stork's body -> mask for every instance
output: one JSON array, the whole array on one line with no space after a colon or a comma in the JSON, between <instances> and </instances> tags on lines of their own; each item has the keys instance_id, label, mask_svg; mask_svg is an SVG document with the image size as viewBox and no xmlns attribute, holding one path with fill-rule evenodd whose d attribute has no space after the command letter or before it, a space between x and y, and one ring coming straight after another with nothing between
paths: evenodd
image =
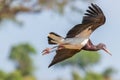
<instances>
[{"instance_id":1,"label":"stork's body","mask_svg":"<svg viewBox=\"0 0 120 80\"><path fill-rule=\"evenodd\" d=\"M83 19L82 23L77 25L70 30L67 34L65 38L64 38L53 32L51 32L48 36L48 40L49 44L57 44L57 46L55 46L52 48L48 48L44 50L43 49L43 54L47 54L55 50L56 50L56 54L57 53L54 58L52 62L49 66L49 67L68 58L72 57L72 56L83 49L84 50L93 51L97 51L101 49L105 51L110 54L108 50L107 50L105 45L102 43L101 43L97 45L93 45L90 39L89 39L92 32L100 26L105 23L105 17L101 9L95 4L90 4L93 6L89 6L89 10L87 10L87 12L83 18ZM57 49L57 50L55 49L56 47Z\"/></svg>"}]
</instances>

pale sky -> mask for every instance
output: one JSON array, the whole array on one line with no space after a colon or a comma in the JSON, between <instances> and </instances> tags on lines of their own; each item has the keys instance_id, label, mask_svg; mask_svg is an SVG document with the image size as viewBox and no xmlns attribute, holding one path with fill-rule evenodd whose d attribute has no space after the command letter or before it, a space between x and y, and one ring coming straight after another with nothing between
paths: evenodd
<instances>
[{"instance_id":1,"label":"pale sky","mask_svg":"<svg viewBox=\"0 0 120 80\"><path fill-rule=\"evenodd\" d=\"M16 45L20 43L29 43L35 47L37 51L37 55L33 56L32 55L36 69L35 74L38 80L45 80L50 79L52 80L55 78L64 76L68 79L70 79L70 75L69 72L70 72L69 68L59 69L55 69L54 67L48 68L48 66L50 63L55 53L51 53L50 55L42 56L41 53L42 50L47 47L50 47L47 42L47 36L50 31L55 32L61 35L61 36L65 36L68 30L72 28L75 24L77 24L81 22L82 15L79 16L75 14L65 14L68 15L67 17L61 16L51 11L45 11L41 13L33 15L31 13L30 15L26 14L19 15L17 18L22 21L24 22L24 24L21 28L11 22L7 22L7 24L2 24L3 27L1 27L0 36L0 42L1 46L0 49L1 53L0 60L0 70L4 70L5 71L10 72L14 70L14 63L11 62L8 58L9 53L11 46ZM100 6L105 14L107 20L105 24L98 29L91 35L91 39L93 42L93 43L97 44L101 42L106 44L109 50L111 51L112 55L113 56L110 56L103 51L100 51L102 58L100 62L96 67L95 65L95 70L99 72L103 71L104 69L108 67L112 67L116 69L118 71L117 74L117 78L119 78L120 80L120 65L118 61L120 61L119 55L120 56L119 52L120 48L119 46L120 42L120 36L119 38L120 32L120 26L119 28L120 22L120 8L119 10L120 5L120 1L119 0L115 0L115 2L112 0L99 0L95 2L98 6ZM68 20L69 17L75 21L73 23ZM89 8L87 8L88 5L85 8L85 10ZM47 75L47 79L46 78Z\"/></svg>"}]
</instances>

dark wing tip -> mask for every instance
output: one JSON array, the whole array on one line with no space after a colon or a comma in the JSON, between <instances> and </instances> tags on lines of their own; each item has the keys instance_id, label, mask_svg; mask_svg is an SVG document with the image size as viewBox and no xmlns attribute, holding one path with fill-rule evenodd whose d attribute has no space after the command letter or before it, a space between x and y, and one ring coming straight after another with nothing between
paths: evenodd
<instances>
[{"instance_id":1,"label":"dark wing tip","mask_svg":"<svg viewBox=\"0 0 120 80\"><path fill-rule=\"evenodd\" d=\"M95 4L91 3L91 6L87 7L90 9L86 10L85 17L84 15L82 23L91 23L91 22L95 23L104 24L105 22L105 17L103 13L103 12L100 7Z\"/></svg>"},{"instance_id":2,"label":"dark wing tip","mask_svg":"<svg viewBox=\"0 0 120 80\"><path fill-rule=\"evenodd\" d=\"M49 68L53 65L49 65L48 68Z\"/></svg>"},{"instance_id":3,"label":"dark wing tip","mask_svg":"<svg viewBox=\"0 0 120 80\"><path fill-rule=\"evenodd\" d=\"M55 51L58 53L54 56L54 58L48 67L48 68L52 66L65 60L71 57L76 54L76 53L80 51L81 50L68 49L63 49Z\"/></svg>"},{"instance_id":4,"label":"dark wing tip","mask_svg":"<svg viewBox=\"0 0 120 80\"><path fill-rule=\"evenodd\" d=\"M99 13L102 13L103 15L103 13L100 7L95 4L91 3L92 7Z\"/></svg>"},{"instance_id":5,"label":"dark wing tip","mask_svg":"<svg viewBox=\"0 0 120 80\"><path fill-rule=\"evenodd\" d=\"M47 67L49 68L55 64L56 63L52 63Z\"/></svg>"},{"instance_id":6,"label":"dark wing tip","mask_svg":"<svg viewBox=\"0 0 120 80\"><path fill-rule=\"evenodd\" d=\"M100 7L95 4L91 3L91 6L87 7L90 9L86 10L88 12L86 13L84 14L90 14L96 16L100 14L104 14L103 13Z\"/></svg>"}]
</instances>

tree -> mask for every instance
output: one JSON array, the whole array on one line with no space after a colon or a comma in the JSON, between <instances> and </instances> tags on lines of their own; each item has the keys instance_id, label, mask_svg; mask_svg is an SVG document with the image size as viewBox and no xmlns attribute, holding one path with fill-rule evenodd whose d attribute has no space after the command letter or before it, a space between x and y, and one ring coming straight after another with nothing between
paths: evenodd
<instances>
[{"instance_id":1,"label":"tree","mask_svg":"<svg viewBox=\"0 0 120 80\"><path fill-rule=\"evenodd\" d=\"M112 68L108 68L104 70L102 74L104 78L104 80L111 80L111 75L115 73L115 70Z\"/></svg>"},{"instance_id":2,"label":"tree","mask_svg":"<svg viewBox=\"0 0 120 80\"><path fill-rule=\"evenodd\" d=\"M31 0L0 0L0 22L1 22L7 19L7 20L11 20L17 22L19 22L16 18L17 15L21 13L40 13L42 11L47 10L51 10L58 13L63 14L64 14L64 13L66 6L70 5L69 6L69 8L73 11L82 12L82 9L77 7L74 7L76 6L70 3L73 3L78 0L33 0L35 1ZM92 2L95 0L80 0L83 1L87 1L85 2L89 1ZM30 5L25 5L28 4ZM14 5L15 4L17 5Z\"/></svg>"},{"instance_id":3,"label":"tree","mask_svg":"<svg viewBox=\"0 0 120 80\"><path fill-rule=\"evenodd\" d=\"M32 7L32 4L31 7L27 7L23 5L28 2L24 1L26 0L19 0L20 1L22 2L18 3L15 1L19 1L17 0L0 0L0 21L7 20L5 19L15 21L17 22L16 17L17 14L20 13L28 13L32 12L35 13L40 11L35 9ZM13 5L13 3L16 3L18 5Z\"/></svg>"},{"instance_id":4,"label":"tree","mask_svg":"<svg viewBox=\"0 0 120 80\"><path fill-rule=\"evenodd\" d=\"M13 72L8 74L7 78L3 80L23 80L23 78L20 72L21 71L15 71Z\"/></svg>"},{"instance_id":5,"label":"tree","mask_svg":"<svg viewBox=\"0 0 120 80\"><path fill-rule=\"evenodd\" d=\"M0 72L0 80L5 80L7 76L7 74L5 72L1 71Z\"/></svg>"},{"instance_id":6,"label":"tree","mask_svg":"<svg viewBox=\"0 0 120 80\"><path fill-rule=\"evenodd\" d=\"M86 76L85 76L84 80L103 80L103 79L102 75L97 73L91 72L87 72Z\"/></svg>"},{"instance_id":7,"label":"tree","mask_svg":"<svg viewBox=\"0 0 120 80\"><path fill-rule=\"evenodd\" d=\"M36 53L35 49L30 45L28 44L19 44L21 45L14 46L12 47L11 52L9 58L15 62L16 64L16 68L21 71L21 72L23 76L26 75L30 75L32 72L34 68L32 62L32 60L30 56L31 55Z\"/></svg>"},{"instance_id":8,"label":"tree","mask_svg":"<svg viewBox=\"0 0 120 80\"><path fill-rule=\"evenodd\" d=\"M73 71L72 74L72 76L73 80L83 80L81 76L80 76L78 72Z\"/></svg>"}]
</instances>

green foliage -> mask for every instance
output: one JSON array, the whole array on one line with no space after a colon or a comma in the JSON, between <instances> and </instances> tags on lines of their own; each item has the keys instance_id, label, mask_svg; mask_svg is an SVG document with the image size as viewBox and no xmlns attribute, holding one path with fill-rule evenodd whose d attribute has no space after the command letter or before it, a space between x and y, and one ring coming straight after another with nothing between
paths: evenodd
<instances>
[{"instance_id":1,"label":"green foliage","mask_svg":"<svg viewBox=\"0 0 120 80\"><path fill-rule=\"evenodd\" d=\"M74 71L73 70L72 75L73 80L83 80L79 74L80 73L78 73Z\"/></svg>"},{"instance_id":2,"label":"green foliage","mask_svg":"<svg viewBox=\"0 0 120 80\"><path fill-rule=\"evenodd\" d=\"M84 51L80 52L81 53L77 55L75 55L79 57L79 66L82 68L89 66L94 65L99 62L100 58L100 54L97 53L99 52L93 51Z\"/></svg>"},{"instance_id":3,"label":"green foliage","mask_svg":"<svg viewBox=\"0 0 120 80\"><path fill-rule=\"evenodd\" d=\"M17 71L10 73L6 79L4 80L23 80L23 78L20 72L21 71Z\"/></svg>"},{"instance_id":4,"label":"green foliage","mask_svg":"<svg viewBox=\"0 0 120 80\"><path fill-rule=\"evenodd\" d=\"M31 76L24 76L24 79L22 80L36 80L35 77L30 75Z\"/></svg>"},{"instance_id":5,"label":"green foliage","mask_svg":"<svg viewBox=\"0 0 120 80\"><path fill-rule=\"evenodd\" d=\"M84 80L104 80L101 74L99 74L92 72L88 72L85 77Z\"/></svg>"},{"instance_id":6,"label":"green foliage","mask_svg":"<svg viewBox=\"0 0 120 80\"><path fill-rule=\"evenodd\" d=\"M78 53L71 58L68 59L60 63L61 66L72 65L70 66L77 65L81 68L84 69L90 66L94 65L99 62L100 58L100 54L97 53L99 52L93 51L82 51Z\"/></svg>"},{"instance_id":7,"label":"green foliage","mask_svg":"<svg viewBox=\"0 0 120 80\"><path fill-rule=\"evenodd\" d=\"M20 71L15 71L11 73L6 73L2 71L0 71L0 80L23 80L23 78Z\"/></svg>"},{"instance_id":8,"label":"green foliage","mask_svg":"<svg viewBox=\"0 0 120 80\"><path fill-rule=\"evenodd\" d=\"M107 68L107 69L102 72L104 73L102 73L104 77L110 77L113 73L117 72L112 68Z\"/></svg>"},{"instance_id":9,"label":"green foliage","mask_svg":"<svg viewBox=\"0 0 120 80\"><path fill-rule=\"evenodd\" d=\"M4 79L8 76L7 75L5 72L1 71L0 72L0 80L6 80Z\"/></svg>"},{"instance_id":10,"label":"green foliage","mask_svg":"<svg viewBox=\"0 0 120 80\"><path fill-rule=\"evenodd\" d=\"M31 55L36 53L35 49L30 45L28 44L19 44L21 45L14 46L12 47L11 52L9 58L15 62L16 64L16 69L18 69L13 72L8 74L7 74L4 72L0 71L0 80L36 80L31 74L33 71L34 67L32 63L32 60L30 56Z\"/></svg>"},{"instance_id":11,"label":"green foliage","mask_svg":"<svg viewBox=\"0 0 120 80\"><path fill-rule=\"evenodd\" d=\"M32 60L30 56L31 54L35 54L37 52L35 50L31 45L27 44L19 44L21 45L14 46L12 47L11 52L9 58L14 61L16 62L16 67L19 71L20 69L23 75L30 74L32 73L30 72L32 72L34 68L32 64Z\"/></svg>"},{"instance_id":12,"label":"green foliage","mask_svg":"<svg viewBox=\"0 0 120 80\"><path fill-rule=\"evenodd\" d=\"M15 71L10 73L6 73L2 71L0 71L0 80L36 80L34 76L30 75L24 76L20 73L22 72L18 70Z\"/></svg>"}]
</instances>

